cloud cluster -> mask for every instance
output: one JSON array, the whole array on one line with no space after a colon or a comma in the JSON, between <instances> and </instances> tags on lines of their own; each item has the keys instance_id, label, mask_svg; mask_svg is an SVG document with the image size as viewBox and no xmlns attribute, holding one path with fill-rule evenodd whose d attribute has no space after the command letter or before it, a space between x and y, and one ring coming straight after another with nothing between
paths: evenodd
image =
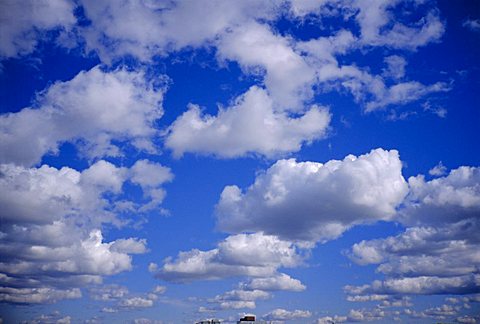
<instances>
[{"instance_id":1,"label":"cloud cluster","mask_svg":"<svg viewBox=\"0 0 480 324\"><path fill-rule=\"evenodd\" d=\"M108 1L97 2L86 0L79 3L90 24L77 27L77 33L85 41L87 49L97 52L103 62L109 63L113 60L130 55L147 62L156 55L167 55L186 48L214 48L220 67L226 61L236 62L246 74L260 76L261 82L237 98L233 106L220 110L216 116L203 116L196 105L191 104L188 110L174 122L166 139L166 146L179 156L187 152L225 157L236 157L254 153L270 157L297 151L306 143L323 138L330 119L328 112L310 104L316 90L327 91L343 88L350 92L366 111L381 109L387 106L407 104L435 92L449 91L449 86L442 82L426 85L416 81L403 81L406 62L396 55L387 56L388 71L383 75L372 75L367 67L358 67L355 63L339 65L337 57L359 48L375 46L412 50L438 40L443 34L444 26L435 10L426 5L398 10L417 10L426 14L420 20L400 23L402 14L394 14L394 9L399 9L397 1L368 4L358 1L270 1L266 2L250 1L211 1L154 3L150 2L128 2L119 4ZM345 20L354 20L360 28L360 37L356 30L335 30L332 35L304 41L279 33L274 27L274 22L283 16L294 20L309 14L320 18L331 16ZM387 87L385 77L399 82ZM247 117L254 122L245 124ZM251 140L255 135L259 142Z\"/></svg>"},{"instance_id":2,"label":"cloud cluster","mask_svg":"<svg viewBox=\"0 0 480 324\"><path fill-rule=\"evenodd\" d=\"M270 157L300 150L303 144L325 136L330 120L330 114L328 109L316 106L312 106L306 113L298 117L290 117L287 113L275 111L272 101L264 89L254 86L239 98L237 98L233 106L220 110L217 116L202 116L199 106L191 105L188 111L182 114L171 126L165 144L168 148L172 149L175 156L180 156L187 152L193 152L203 154L213 154L217 156L231 158L255 153Z\"/></svg>"},{"instance_id":3,"label":"cloud cluster","mask_svg":"<svg viewBox=\"0 0 480 324\"><path fill-rule=\"evenodd\" d=\"M298 310L290 311L283 309L277 308L279 309L275 309L268 313L263 316L264 319L268 321L286 321L291 320L308 318L312 316L312 312L305 310Z\"/></svg>"},{"instance_id":4,"label":"cloud cluster","mask_svg":"<svg viewBox=\"0 0 480 324\"><path fill-rule=\"evenodd\" d=\"M75 143L83 155L90 159L107 156L121 156L121 149L115 142L126 142L138 149L153 152L157 151L152 139L157 133L153 123L163 115L162 102L164 90L152 81L147 80L143 72L120 69L105 73L97 66L90 70L81 72L70 81L55 83L37 97L34 107L28 107L16 113L8 113L0 116L0 162L30 166L39 163L46 153L57 153L61 144L67 142Z\"/></svg>"},{"instance_id":5,"label":"cloud cluster","mask_svg":"<svg viewBox=\"0 0 480 324\"><path fill-rule=\"evenodd\" d=\"M158 272L158 267L151 267L158 278L176 282L184 282L194 280L209 280L240 276L257 277L270 277L276 275L277 268L284 267L294 267L302 263L303 258L293 243L279 239L275 236L265 235L261 232L250 234L241 234L230 236L218 244L217 248L206 251L202 251L195 249L185 252L180 252L176 259L167 258ZM273 278L271 283L265 282L265 287L279 285ZM288 281L288 278L280 278L280 281ZM283 283L288 287L290 283Z\"/></svg>"},{"instance_id":6,"label":"cloud cluster","mask_svg":"<svg viewBox=\"0 0 480 324\"><path fill-rule=\"evenodd\" d=\"M478 219L480 212L480 169L472 167L461 167L451 171L448 175L428 181L422 176L412 177L408 180L410 191L399 213L399 219L408 227L403 233L383 239L358 242L351 249L351 259L360 264L379 264L377 271L385 274L388 279L374 282L370 285L358 287L347 287L347 292L367 294L470 294L480 292L480 259L478 233L480 226Z\"/></svg>"},{"instance_id":7,"label":"cloud cluster","mask_svg":"<svg viewBox=\"0 0 480 324\"><path fill-rule=\"evenodd\" d=\"M125 310L142 309L152 307L161 294L165 293L166 288L162 286L157 286L149 293L137 294L139 293L134 294L129 291L127 287L118 285L104 285L102 286L94 286L89 289L89 294L91 299L107 303L105 307L101 308L103 313L114 313Z\"/></svg>"},{"instance_id":8,"label":"cloud cluster","mask_svg":"<svg viewBox=\"0 0 480 324\"><path fill-rule=\"evenodd\" d=\"M148 163L163 171L162 166L140 160L131 169L115 166L108 162L101 160L81 172L71 168L65 167L58 169L44 165L39 168L26 168L9 164L0 165L0 195L3 208L0 215L2 222L0 242L0 253L2 257L0 264L0 285L2 289L0 295L2 301L14 303L44 303L66 298L77 298L82 295L78 288L85 284L101 282L103 276L130 270L132 266L132 254L146 253L146 240L135 238L122 238L109 242L103 241L102 226L106 223L119 226L126 223L113 212L115 203L121 198L123 184L131 178L133 183L141 173L137 166ZM152 185L158 189L168 177L161 177Z\"/></svg>"},{"instance_id":9,"label":"cloud cluster","mask_svg":"<svg viewBox=\"0 0 480 324\"><path fill-rule=\"evenodd\" d=\"M75 6L72 2L67 0L37 1L20 0L18 1L8 0L0 2L0 58L5 58L14 57L27 54L33 52L38 42L45 38L45 32L56 29L57 30L70 31L76 23L76 19L73 12Z\"/></svg>"},{"instance_id":10,"label":"cloud cluster","mask_svg":"<svg viewBox=\"0 0 480 324\"><path fill-rule=\"evenodd\" d=\"M378 149L358 157L349 154L343 161L332 160L324 164L313 162L297 162L292 159L278 161L264 173L259 175L251 186L244 191L236 186L226 186L216 207L218 227L228 232L261 231L271 235L277 235L285 240L324 241L336 238L353 225L391 219L395 214L395 209L403 200L409 190L401 172L402 165L397 151L388 151Z\"/></svg>"}]
</instances>

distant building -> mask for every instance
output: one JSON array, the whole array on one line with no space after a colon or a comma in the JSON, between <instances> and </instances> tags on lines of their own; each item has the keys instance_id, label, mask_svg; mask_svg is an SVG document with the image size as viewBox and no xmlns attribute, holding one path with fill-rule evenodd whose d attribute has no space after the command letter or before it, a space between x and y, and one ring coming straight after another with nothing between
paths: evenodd
<instances>
[{"instance_id":1,"label":"distant building","mask_svg":"<svg viewBox=\"0 0 480 324\"><path fill-rule=\"evenodd\" d=\"M248 315L244 315L238 322L237 320L237 324L264 324L267 322L263 321L256 321L256 316L251 314L246 314Z\"/></svg>"}]
</instances>

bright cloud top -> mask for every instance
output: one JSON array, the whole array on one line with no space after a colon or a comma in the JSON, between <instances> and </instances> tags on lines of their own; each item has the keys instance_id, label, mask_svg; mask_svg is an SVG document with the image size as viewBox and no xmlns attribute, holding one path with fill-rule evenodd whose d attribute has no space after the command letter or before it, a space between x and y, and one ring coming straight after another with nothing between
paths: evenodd
<instances>
[{"instance_id":1,"label":"bright cloud top","mask_svg":"<svg viewBox=\"0 0 480 324\"><path fill-rule=\"evenodd\" d=\"M163 115L162 103L163 89L155 86L153 82L148 81L142 71L129 71L122 69L104 73L98 66L89 71L81 72L70 81L55 83L38 96L34 107L25 108L19 112L0 116L0 149L2 153L0 161L6 163L11 162L28 166L38 163L45 154L58 152L60 145L65 142L71 142L78 145L83 154L90 159L107 156L121 156L121 149L111 141L127 141L138 149L153 152L157 151L151 138L158 132L152 124Z\"/></svg>"},{"instance_id":2,"label":"bright cloud top","mask_svg":"<svg viewBox=\"0 0 480 324\"><path fill-rule=\"evenodd\" d=\"M219 228L228 232L261 231L290 240L317 241L324 241L336 238L353 225L373 222L379 220L390 220L395 214L395 209L403 200L409 188L401 173L402 164L397 151L388 151L378 149L358 157L349 154L343 161L333 160L324 164L313 162L297 162L292 159L278 161L264 173L258 176L253 184L243 192L236 186L226 186L222 193L216 209Z\"/></svg>"}]
</instances>

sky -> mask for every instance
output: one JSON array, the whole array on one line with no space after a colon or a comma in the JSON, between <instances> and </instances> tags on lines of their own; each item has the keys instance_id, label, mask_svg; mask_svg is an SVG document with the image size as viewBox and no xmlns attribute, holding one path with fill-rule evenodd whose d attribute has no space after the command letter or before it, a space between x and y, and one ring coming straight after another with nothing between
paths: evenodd
<instances>
[{"instance_id":1,"label":"sky","mask_svg":"<svg viewBox=\"0 0 480 324\"><path fill-rule=\"evenodd\" d=\"M475 0L242 0L121 0L0 0L0 323L190 323L212 317L232 324L247 312L272 323L434 323L480 323L480 76L480 2Z\"/></svg>"}]
</instances>

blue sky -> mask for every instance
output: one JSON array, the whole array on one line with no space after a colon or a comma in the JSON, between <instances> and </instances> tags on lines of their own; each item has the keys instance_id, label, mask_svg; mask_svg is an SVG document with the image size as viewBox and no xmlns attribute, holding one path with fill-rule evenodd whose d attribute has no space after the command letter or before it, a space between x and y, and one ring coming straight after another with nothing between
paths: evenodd
<instances>
[{"instance_id":1,"label":"blue sky","mask_svg":"<svg viewBox=\"0 0 480 324\"><path fill-rule=\"evenodd\" d=\"M0 2L0 313L4 323L189 323L210 317L233 323L244 313L253 313L260 319L277 323L430 322L480 323L480 248L478 239L480 207L479 101L480 5L478 1L391 0L145 1L6 1Z\"/></svg>"}]
</instances>

